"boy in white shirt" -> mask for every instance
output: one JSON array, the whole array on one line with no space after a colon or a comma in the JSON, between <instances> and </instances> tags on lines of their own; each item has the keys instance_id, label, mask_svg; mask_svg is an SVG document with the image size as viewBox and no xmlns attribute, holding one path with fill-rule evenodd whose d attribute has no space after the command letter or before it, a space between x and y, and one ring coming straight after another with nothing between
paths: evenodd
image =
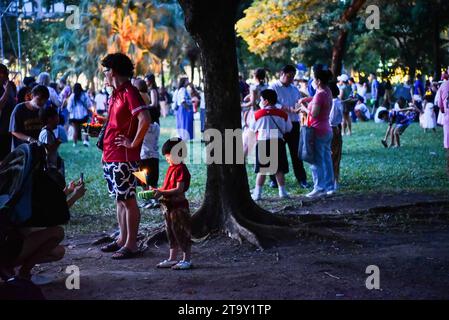
<instances>
[{"instance_id":1,"label":"boy in white shirt","mask_svg":"<svg viewBox=\"0 0 449 320\"><path fill-rule=\"evenodd\" d=\"M275 105L277 101L277 95L275 91L271 89L267 89L261 92L261 100L260 105L261 109L256 111L250 121L250 130L255 132L257 140L256 149L256 163L255 172L257 173L256 184L252 197L256 201L261 199L262 189L267 175L275 175L278 186L279 194L280 198L287 198L288 194L285 188L285 180L284 175L289 172L284 138L284 134L292 130L292 123L288 115L285 111L278 109Z\"/></svg>"},{"instance_id":2,"label":"boy in white shirt","mask_svg":"<svg viewBox=\"0 0 449 320\"><path fill-rule=\"evenodd\" d=\"M364 103L364 98L359 96L357 102L357 103L354 109L356 115L359 120L365 122L365 121L369 121L370 117L370 112L368 108Z\"/></svg>"}]
</instances>

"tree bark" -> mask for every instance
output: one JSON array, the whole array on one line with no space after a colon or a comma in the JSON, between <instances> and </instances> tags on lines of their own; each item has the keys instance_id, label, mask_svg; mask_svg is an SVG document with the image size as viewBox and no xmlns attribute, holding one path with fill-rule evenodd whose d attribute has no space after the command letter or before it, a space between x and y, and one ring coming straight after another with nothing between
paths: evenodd
<instances>
[{"instance_id":1,"label":"tree bark","mask_svg":"<svg viewBox=\"0 0 449 320\"><path fill-rule=\"evenodd\" d=\"M332 52L332 64L331 68L333 75L335 81L337 77L341 72L342 70L343 60L346 49L346 43L348 35L348 30L343 26L344 24L352 22L355 18L363 5L365 4L366 0L352 0L351 4L343 13L341 17L340 22L342 25L342 28L334 44Z\"/></svg>"},{"instance_id":2,"label":"tree bark","mask_svg":"<svg viewBox=\"0 0 449 320\"><path fill-rule=\"evenodd\" d=\"M239 0L179 0L185 14L186 27L200 48L200 56L204 73L206 108L206 129L214 128L221 132L223 138L226 129L241 129L241 111L238 84L238 74L234 26ZM245 164L208 164L207 169L207 176L205 196L201 207L192 217L192 234L199 239L214 231L224 232L231 237L240 241L244 239L259 247L265 246L269 241L278 240L286 236L293 236L298 234L297 230L285 227L289 222L271 214L257 206L250 197L247 173ZM233 147L235 151L239 144L234 143ZM224 144L223 140L222 149L224 155Z\"/></svg>"}]
</instances>

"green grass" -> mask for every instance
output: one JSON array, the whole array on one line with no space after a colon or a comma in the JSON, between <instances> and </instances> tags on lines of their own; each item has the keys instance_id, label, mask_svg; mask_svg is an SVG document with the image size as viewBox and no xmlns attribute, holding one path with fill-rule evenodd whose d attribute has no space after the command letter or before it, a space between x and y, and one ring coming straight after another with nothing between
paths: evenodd
<instances>
[{"instance_id":1,"label":"green grass","mask_svg":"<svg viewBox=\"0 0 449 320\"><path fill-rule=\"evenodd\" d=\"M398 149L386 149L379 143L385 132L386 125L371 123L354 123L353 136L343 138L343 153L341 167L341 193L367 192L382 193L404 191L435 192L441 192L449 189L449 181L445 173L446 160L442 143L443 135L442 128L438 127L436 133L430 132L424 133L417 123L412 124L405 132L402 137L402 147ZM85 148L81 144L74 148L71 143L63 144L60 149L60 154L65 160L67 179L78 179L80 172L84 172L88 191L85 197L72 208L72 220L68 228L68 232L87 232L108 230L115 222L115 202L108 197L106 184L103 177L101 162L101 153L95 146L95 139L91 139L91 147ZM190 201L197 206L200 202L204 193L206 177L206 164L187 164L192 176L191 186L187 194ZM167 139L176 135L175 120L172 116L161 120L161 129L160 146ZM287 190L293 195L300 195L306 192L298 187L290 165L290 173L286 176ZM143 224L149 224L163 220L157 210L152 210L150 214L143 214L142 219ZM196 140L192 143L191 148L202 148L199 139L199 121L195 120ZM165 160L161 156L159 184L162 184L167 167ZM254 187L255 177L252 165L247 165L250 188ZM264 195L277 197L277 189L264 188ZM308 177L311 182L309 165L305 164Z\"/></svg>"}]
</instances>

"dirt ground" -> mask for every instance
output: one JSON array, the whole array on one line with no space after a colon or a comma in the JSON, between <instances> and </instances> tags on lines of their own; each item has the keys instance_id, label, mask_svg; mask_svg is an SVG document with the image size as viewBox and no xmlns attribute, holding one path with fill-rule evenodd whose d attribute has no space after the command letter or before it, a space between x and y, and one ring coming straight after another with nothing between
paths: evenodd
<instances>
[{"instance_id":1,"label":"dirt ground","mask_svg":"<svg viewBox=\"0 0 449 320\"><path fill-rule=\"evenodd\" d=\"M241 244L222 235L214 235L193 246L193 259L194 269L187 271L162 270L154 268L156 264L167 257L168 245L162 242L153 244L141 257L132 260L115 261L91 244L102 234L95 234L67 238L65 242L67 253L62 261L36 268L41 274L57 278L53 283L42 287L45 296L49 299L217 299L431 299L449 299L449 198L443 195L415 194L402 193L396 194L346 195L311 201L298 197L286 203L275 203L272 211L281 214L297 216L306 223L330 230L346 241L300 237L296 240L269 248L262 251L246 243ZM80 290L69 290L65 287L66 269L70 264L80 267ZM380 271L380 290L367 290L365 283L367 278L366 269L368 265L377 265Z\"/></svg>"}]
</instances>

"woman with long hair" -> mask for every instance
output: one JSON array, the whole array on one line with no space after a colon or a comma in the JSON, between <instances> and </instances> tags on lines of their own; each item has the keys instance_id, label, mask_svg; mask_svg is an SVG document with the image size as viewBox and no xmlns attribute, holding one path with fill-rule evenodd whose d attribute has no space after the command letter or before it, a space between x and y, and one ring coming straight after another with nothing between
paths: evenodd
<instances>
[{"instance_id":1,"label":"woman with long hair","mask_svg":"<svg viewBox=\"0 0 449 320\"><path fill-rule=\"evenodd\" d=\"M76 83L73 88L73 92L69 98L67 108L69 112L69 122L72 126L74 131L73 138L73 145L75 148L77 141L81 139L81 131L80 129L82 124L88 121L90 109L92 105L91 101L88 96L79 83ZM83 140L83 145L87 147L89 146L88 138L87 135L84 135Z\"/></svg>"},{"instance_id":2,"label":"woman with long hair","mask_svg":"<svg viewBox=\"0 0 449 320\"><path fill-rule=\"evenodd\" d=\"M146 83L148 88L148 94L150 98L149 108L155 108L157 111L152 113L157 117L153 120L159 124L159 120L161 112L161 109L159 101L159 91L154 74L150 73L145 76Z\"/></svg>"},{"instance_id":3,"label":"woman with long hair","mask_svg":"<svg viewBox=\"0 0 449 320\"><path fill-rule=\"evenodd\" d=\"M193 116L193 108L190 95L187 90L187 86L189 82L188 77L184 77L179 80L178 90L176 91L174 100L176 112L176 125L178 132L180 138L185 141L189 141L193 139L194 132L193 127L194 127Z\"/></svg>"}]
</instances>

